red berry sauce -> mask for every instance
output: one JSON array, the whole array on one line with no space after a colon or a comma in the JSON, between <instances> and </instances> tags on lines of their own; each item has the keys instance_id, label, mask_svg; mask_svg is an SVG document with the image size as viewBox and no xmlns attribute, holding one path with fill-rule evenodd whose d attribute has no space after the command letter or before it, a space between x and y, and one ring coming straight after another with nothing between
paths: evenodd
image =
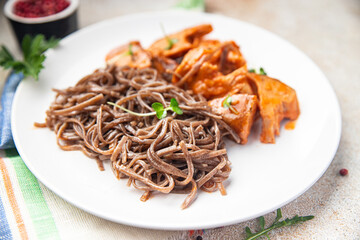
<instances>
[{"instance_id":1,"label":"red berry sauce","mask_svg":"<svg viewBox=\"0 0 360 240\"><path fill-rule=\"evenodd\" d=\"M66 0L24 0L20 1L17 1L14 5L14 14L15 14L22 17L30 18L43 17L55 14L62 11L67 8L70 4L70 2Z\"/></svg>"}]
</instances>

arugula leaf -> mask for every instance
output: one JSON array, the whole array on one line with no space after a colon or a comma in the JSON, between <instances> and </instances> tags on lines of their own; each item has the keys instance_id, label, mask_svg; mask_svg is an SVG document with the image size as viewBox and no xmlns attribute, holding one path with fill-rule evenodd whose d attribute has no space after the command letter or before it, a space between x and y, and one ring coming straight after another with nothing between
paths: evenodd
<instances>
[{"instance_id":1,"label":"arugula leaf","mask_svg":"<svg viewBox=\"0 0 360 240\"><path fill-rule=\"evenodd\" d=\"M282 217L282 213L280 208L278 209L277 210L277 215L275 219L275 222L273 223L277 223Z\"/></svg>"},{"instance_id":2,"label":"arugula leaf","mask_svg":"<svg viewBox=\"0 0 360 240\"><path fill-rule=\"evenodd\" d=\"M150 116L155 115L159 118L157 119L162 119L166 117L167 115L167 111L170 110L171 110L180 115L184 113L183 112L182 110L178 105L178 103L176 99L174 98L172 98L170 102L170 106L166 108L165 109L162 103L156 102L152 104L152 108L154 109L154 112L146 113L137 113L127 109L119 105L112 102L107 102L108 104L119 108L123 110L124 111L137 116Z\"/></svg>"},{"instance_id":3,"label":"arugula leaf","mask_svg":"<svg viewBox=\"0 0 360 240\"><path fill-rule=\"evenodd\" d=\"M13 57L9 51L5 46L1 46L0 53L0 66L6 69L12 68L16 73L22 72L26 78L26 76L30 76L37 80L38 80L38 76L42 68L44 68L43 63L46 57L43 53L50 48L52 48L58 45L59 39L52 37L47 41L43 34L38 34L33 38L29 35L25 35L22 42L23 61L16 61Z\"/></svg>"},{"instance_id":4,"label":"arugula leaf","mask_svg":"<svg viewBox=\"0 0 360 240\"><path fill-rule=\"evenodd\" d=\"M265 219L262 215L262 217L259 217L259 222L261 230L264 230L265 226Z\"/></svg>"},{"instance_id":5,"label":"arugula leaf","mask_svg":"<svg viewBox=\"0 0 360 240\"><path fill-rule=\"evenodd\" d=\"M248 72L252 73L256 73L255 69L249 69Z\"/></svg>"},{"instance_id":6,"label":"arugula leaf","mask_svg":"<svg viewBox=\"0 0 360 240\"><path fill-rule=\"evenodd\" d=\"M314 216L302 216L300 217L297 215L291 219L287 218L284 220L279 222L279 221L282 217L281 209L277 209L277 215L272 225L267 228L265 228L265 221L264 217L260 217L259 220L260 228L261 228L259 232L252 233L249 227L246 227L245 230L246 236L246 240L253 240L258 238L261 236L266 236L269 240L270 238L268 234L271 230L272 230L286 226L289 226L304 222L305 222L314 218Z\"/></svg>"}]
</instances>

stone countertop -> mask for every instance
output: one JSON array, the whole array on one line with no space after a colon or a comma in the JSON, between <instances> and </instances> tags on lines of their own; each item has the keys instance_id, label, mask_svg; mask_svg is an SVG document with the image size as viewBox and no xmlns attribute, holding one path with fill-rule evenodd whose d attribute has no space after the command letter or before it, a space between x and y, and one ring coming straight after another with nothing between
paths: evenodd
<instances>
[{"instance_id":1,"label":"stone countertop","mask_svg":"<svg viewBox=\"0 0 360 240\"><path fill-rule=\"evenodd\" d=\"M342 136L338 151L330 167L317 183L299 198L282 208L284 217L292 217L297 214L302 215L314 215L315 219L304 224L276 230L270 233L271 239L360 239L360 121L360 46L360 0L321 0L315 1L289 0L207 0L206 5L206 12L221 14L255 24L272 32L287 40L300 49L312 59L326 75L334 89L339 100L342 112ZM82 0L79 12L79 22L82 27L104 19L135 12L167 9L177 1L164 1L157 0L151 1L151 5L145 0L134 0L130 2L106 0L102 1L102 11L97 11L98 0ZM222 228L207 230L202 235L203 239L244 239L244 226L249 226L256 229L257 221L253 220L247 222ZM14 39L10 32L10 27L1 13L0 18L0 44L5 44L13 51L17 51ZM187 232L178 232L170 239L185 239L189 237ZM344 177L340 176L339 172L340 168L348 168L349 174ZM270 213L264 217L270 223L274 217L275 213ZM5 1L0 1L1 9Z\"/></svg>"}]
</instances>

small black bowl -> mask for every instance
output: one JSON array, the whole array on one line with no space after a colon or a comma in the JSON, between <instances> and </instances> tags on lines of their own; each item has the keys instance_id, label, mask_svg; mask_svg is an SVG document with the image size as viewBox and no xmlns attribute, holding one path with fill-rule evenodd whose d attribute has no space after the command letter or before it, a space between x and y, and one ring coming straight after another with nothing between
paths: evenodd
<instances>
[{"instance_id":1,"label":"small black bowl","mask_svg":"<svg viewBox=\"0 0 360 240\"><path fill-rule=\"evenodd\" d=\"M4 9L4 13L7 18L11 24L13 30L16 36L19 46L21 46L22 39L27 33L33 36L37 34L43 34L47 39L53 36L58 38L62 38L78 29L77 15L77 11L79 4L79 0L67 0L71 3L67 8L60 12L55 14L44 17L32 18L27 18L18 16L14 14L14 5L16 2L16 0L10 0L5 3Z\"/></svg>"}]
</instances>

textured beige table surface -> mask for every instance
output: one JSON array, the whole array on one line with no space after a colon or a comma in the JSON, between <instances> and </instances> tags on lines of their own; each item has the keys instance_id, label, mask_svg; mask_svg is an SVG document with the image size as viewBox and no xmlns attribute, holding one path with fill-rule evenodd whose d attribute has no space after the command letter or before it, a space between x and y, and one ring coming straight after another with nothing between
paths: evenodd
<instances>
[{"instance_id":1,"label":"textured beige table surface","mask_svg":"<svg viewBox=\"0 0 360 240\"><path fill-rule=\"evenodd\" d=\"M302 215L314 215L315 219L304 224L274 231L270 235L272 239L360 239L360 0L325 0L309 1L301 0L230 0L226 1L210 0L206 2L206 11L222 14L252 23L273 32L291 42L314 60L328 78L338 97L342 111L342 136L338 151L331 165L322 178L310 189L296 200L282 208L284 217L291 217L297 214ZM157 0L153 1L139 0L125 1L107 0L103 1L89 0L82 0L81 5L79 19L81 27L109 18L134 12L163 9L167 9L173 5L175 1ZM248 222L217 229L207 230L203 235L203 239L244 239L244 226L256 227L258 223L254 220ZM16 48L9 27L2 14L0 20L0 44L6 43L14 52ZM188 232L171 232L171 239L188 239ZM338 173L341 168L346 168L350 171L348 176L342 177ZM274 218L274 212L265 216L269 222ZM102 6L101 11L97 10L100 3Z\"/></svg>"}]
</instances>

